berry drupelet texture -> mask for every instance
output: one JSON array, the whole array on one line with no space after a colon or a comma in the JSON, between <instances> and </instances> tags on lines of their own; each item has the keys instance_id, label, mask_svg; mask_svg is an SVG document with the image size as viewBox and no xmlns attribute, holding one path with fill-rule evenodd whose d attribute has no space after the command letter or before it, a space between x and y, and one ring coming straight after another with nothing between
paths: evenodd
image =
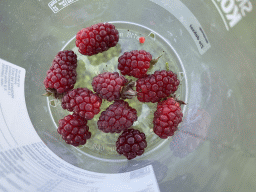
<instances>
[{"instance_id":1,"label":"berry drupelet texture","mask_svg":"<svg viewBox=\"0 0 256 192\"><path fill-rule=\"evenodd\" d=\"M74 85L76 82L77 72L76 74L77 60L77 56L73 51L69 51L67 50L65 51L60 51L55 57L50 68L47 72L47 75L45 79L44 78L44 83L47 93L46 95L52 95L56 98L59 98L63 96L68 91L73 89Z\"/></svg>"},{"instance_id":2,"label":"berry drupelet texture","mask_svg":"<svg viewBox=\"0 0 256 192\"><path fill-rule=\"evenodd\" d=\"M73 114L74 115L69 115L60 120L59 121L59 126L57 130L59 134L60 134L67 144L70 144L74 146L84 145L85 144L87 140L91 138L91 133L89 132L89 128L87 125L87 121L83 118L80 117L80 116Z\"/></svg>"},{"instance_id":3,"label":"berry drupelet texture","mask_svg":"<svg viewBox=\"0 0 256 192\"><path fill-rule=\"evenodd\" d=\"M99 53L106 51L110 48L116 46L119 40L119 32L114 28L116 27L112 24L106 23L98 23L86 28L81 29L77 34L76 37L76 45L79 49L78 50L81 54L89 56L98 54Z\"/></svg>"},{"instance_id":4,"label":"berry drupelet texture","mask_svg":"<svg viewBox=\"0 0 256 192\"><path fill-rule=\"evenodd\" d=\"M92 83L93 89L102 99L106 99L107 101L111 101L120 99L121 95L121 91L128 81L126 78L116 72L110 73L112 72L105 72L101 74L98 74L100 75L94 77Z\"/></svg>"},{"instance_id":5,"label":"berry drupelet texture","mask_svg":"<svg viewBox=\"0 0 256 192\"><path fill-rule=\"evenodd\" d=\"M178 89L178 85L180 84L179 80L177 79L177 75L171 71L167 71L163 70L161 71L155 71L154 74L148 76L143 78L138 79L136 85L137 97L139 101L144 102L151 102L153 103L158 102L162 99L167 97L171 94L172 94Z\"/></svg>"},{"instance_id":6,"label":"berry drupelet texture","mask_svg":"<svg viewBox=\"0 0 256 192\"><path fill-rule=\"evenodd\" d=\"M126 130L119 136L117 141L116 142L116 148L117 152L121 155L123 155L129 160L134 159L134 158L143 154L147 145L146 137L144 133L139 131L132 128L127 130Z\"/></svg>"},{"instance_id":7,"label":"berry drupelet texture","mask_svg":"<svg viewBox=\"0 0 256 192\"><path fill-rule=\"evenodd\" d=\"M153 129L155 134L157 134L160 138L165 139L169 137L175 134L173 133L179 129L177 128L179 124L182 120L183 114L181 110L180 103L178 102L173 98L169 98L165 100L158 103L157 105L157 109L154 114L153 125L154 125Z\"/></svg>"},{"instance_id":8,"label":"berry drupelet texture","mask_svg":"<svg viewBox=\"0 0 256 192\"><path fill-rule=\"evenodd\" d=\"M100 112L100 108L102 101L102 99L97 95L93 93L93 92L86 88L79 88L69 91L67 94L66 93L62 99L62 108L67 110L73 112L83 118L88 119L86 120L91 120L94 116Z\"/></svg>"},{"instance_id":9,"label":"berry drupelet texture","mask_svg":"<svg viewBox=\"0 0 256 192\"><path fill-rule=\"evenodd\" d=\"M98 128L102 131L106 133L119 133L124 130L130 128L137 119L137 112L135 109L131 108L127 102L122 100L117 100L119 101L116 101L107 108L106 110L102 112L98 122Z\"/></svg>"}]
</instances>

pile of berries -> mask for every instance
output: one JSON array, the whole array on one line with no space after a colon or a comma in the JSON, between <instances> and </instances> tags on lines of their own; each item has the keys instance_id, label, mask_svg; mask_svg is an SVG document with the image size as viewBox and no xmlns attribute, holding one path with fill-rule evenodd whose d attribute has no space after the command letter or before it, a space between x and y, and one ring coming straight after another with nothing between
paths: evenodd
<instances>
[{"instance_id":1,"label":"pile of berries","mask_svg":"<svg viewBox=\"0 0 256 192\"><path fill-rule=\"evenodd\" d=\"M157 103L157 108L154 114L153 125L153 132L161 138L165 139L173 135L182 119L183 116L181 106L184 102L178 100L173 96L177 89L180 83L175 73L166 70L156 71L152 74L147 73L151 66L156 64L159 58L152 60L152 55L144 50L134 50L124 53L119 57L117 65L120 72L105 72L96 76L92 80L93 91L85 87L74 89L76 78L77 56L73 51L68 50L60 51L55 57L44 81L47 96L52 96L61 100L61 104L62 108L73 113L59 120L58 132L66 143L75 146L84 145L87 140L91 138L91 133L86 121L93 119L95 115L101 113L97 123L98 129L106 133L121 133L116 142L116 150L120 155L124 155L128 160L132 159L143 154L147 145L146 137L144 133L131 127L137 119L137 111L129 105L125 99L131 99L135 97L140 102L146 102ZM110 48L116 46L119 40L119 34L114 25L107 23L99 23L83 29L78 32L76 36L76 45L81 54L89 56L97 54L106 51ZM113 102L105 111L101 112L102 100ZM125 75L137 78L135 81L128 80Z\"/></svg>"}]
</instances>

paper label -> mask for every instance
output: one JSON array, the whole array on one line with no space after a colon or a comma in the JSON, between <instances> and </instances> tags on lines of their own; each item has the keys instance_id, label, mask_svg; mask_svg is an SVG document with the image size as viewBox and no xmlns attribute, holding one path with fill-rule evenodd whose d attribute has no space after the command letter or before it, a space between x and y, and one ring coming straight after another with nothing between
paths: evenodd
<instances>
[{"instance_id":1,"label":"paper label","mask_svg":"<svg viewBox=\"0 0 256 192\"><path fill-rule=\"evenodd\" d=\"M42 192L51 191L60 191L103 192L110 191L114 192L117 191L128 192L132 191L137 192L143 191L148 192L159 192L159 190L152 165L130 172L115 174L106 174L90 172L76 167L67 163L54 154L53 152L49 150L43 142L35 143L2 151L0 153L0 188L4 191L38 191Z\"/></svg>"},{"instance_id":2,"label":"paper label","mask_svg":"<svg viewBox=\"0 0 256 192\"><path fill-rule=\"evenodd\" d=\"M25 69L0 59L0 121L0 150L6 150L15 147L37 142L41 140L34 129L32 124L29 118L25 102L24 91Z\"/></svg>"}]
</instances>

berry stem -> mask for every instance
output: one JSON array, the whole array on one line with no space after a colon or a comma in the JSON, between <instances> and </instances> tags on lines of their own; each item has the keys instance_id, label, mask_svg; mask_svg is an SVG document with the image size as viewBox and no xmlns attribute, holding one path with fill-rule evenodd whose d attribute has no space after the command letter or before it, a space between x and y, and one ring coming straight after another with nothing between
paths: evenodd
<instances>
[{"instance_id":1,"label":"berry stem","mask_svg":"<svg viewBox=\"0 0 256 192\"><path fill-rule=\"evenodd\" d=\"M169 96L173 98L181 105L187 105L187 103L183 102L185 101L179 100L178 99L176 95L176 93L172 94Z\"/></svg>"},{"instance_id":2,"label":"berry stem","mask_svg":"<svg viewBox=\"0 0 256 192\"><path fill-rule=\"evenodd\" d=\"M46 97L53 96L57 99L63 99L61 98L65 95L63 94L58 94L56 90L51 88L47 88L49 89L46 89L46 93L45 93L41 96L48 96Z\"/></svg>"},{"instance_id":3,"label":"berry stem","mask_svg":"<svg viewBox=\"0 0 256 192\"><path fill-rule=\"evenodd\" d=\"M137 92L132 89L135 87L136 83L135 81L129 80L129 82L122 88L121 93L121 98L124 99L131 99L138 94L137 93Z\"/></svg>"},{"instance_id":4,"label":"berry stem","mask_svg":"<svg viewBox=\"0 0 256 192\"><path fill-rule=\"evenodd\" d=\"M162 56L161 54L158 58L154 59L153 58L150 62L151 66L155 65L158 61L161 56L162 58Z\"/></svg>"},{"instance_id":5,"label":"berry stem","mask_svg":"<svg viewBox=\"0 0 256 192\"><path fill-rule=\"evenodd\" d=\"M161 54L158 58L154 59L153 58L150 62L150 66L149 69L150 71L153 67L158 61L161 56L162 58L162 56Z\"/></svg>"},{"instance_id":6,"label":"berry stem","mask_svg":"<svg viewBox=\"0 0 256 192\"><path fill-rule=\"evenodd\" d=\"M166 62L166 71L170 71L169 68L169 64L170 63Z\"/></svg>"},{"instance_id":7,"label":"berry stem","mask_svg":"<svg viewBox=\"0 0 256 192\"><path fill-rule=\"evenodd\" d=\"M46 96L47 97L52 96L52 93L47 92L43 94L42 95L42 96Z\"/></svg>"},{"instance_id":8,"label":"berry stem","mask_svg":"<svg viewBox=\"0 0 256 192\"><path fill-rule=\"evenodd\" d=\"M187 105L184 101L180 100L175 100L181 105Z\"/></svg>"}]
</instances>

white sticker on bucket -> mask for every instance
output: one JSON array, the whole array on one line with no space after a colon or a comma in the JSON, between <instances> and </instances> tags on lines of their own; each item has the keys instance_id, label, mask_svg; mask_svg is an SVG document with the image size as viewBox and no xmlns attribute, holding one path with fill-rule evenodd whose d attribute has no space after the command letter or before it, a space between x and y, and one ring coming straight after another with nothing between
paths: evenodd
<instances>
[{"instance_id":1,"label":"white sticker on bucket","mask_svg":"<svg viewBox=\"0 0 256 192\"><path fill-rule=\"evenodd\" d=\"M150 0L153 2L157 4L165 9L175 16L184 26L190 34L196 44L197 48L202 56L211 46L209 41L203 28L197 19L189 9L179 0L160 0L162 1L156 0Z\"/></svg>"},{"instance_id":2,"label":"white sticker on bucket","mask_svg":"<svg viewBox=\"0 0 256 192\"><path fill-rule=\"evenodd\" d=\"M42 192L51 191L62 192L66 191L87 192L96 192L117 191L128 192L132 191L139 192L160 192L152 165L134 171L115 174L103 174L84 170L67 163L51 151L40 138L36 132L30 120L26 107L24 95L25 69L10 63L4 60L0 59L0 179L0 191L8 192L15 191L38 191Z\"/></svg>"}]
</instances>

